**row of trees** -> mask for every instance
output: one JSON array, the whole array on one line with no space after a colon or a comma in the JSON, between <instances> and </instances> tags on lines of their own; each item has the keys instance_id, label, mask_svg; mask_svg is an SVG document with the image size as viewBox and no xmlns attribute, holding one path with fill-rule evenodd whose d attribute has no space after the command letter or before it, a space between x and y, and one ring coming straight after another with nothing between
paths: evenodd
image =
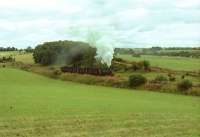
<instances>
[{"instance_id":1,"label":"row of trees","mask_svg":"<svg viewBox=\"0 0 200 137\"><path fill-rule=\"evenodd\" d=\"M174 47L168 48L156 47L152 47L150 48L133 49L128 48L130 49L122 48L116 48L115 50L115 54L127 54L131 55L135 57L140 57L142 55L149 55L166 56L174 56L185 57L189 57L200 58L200 47L192 48L187 47L189 48Z\"/></svg>"},{"instance_id":2,"label":"row of trees","mask_svg":"<svg viewBox=\"0 0 200 137\"><path fill-rule=\"evenodd\" d=\"M3 48L5 47L0 47L0 51L17 51L18 49L14 47L9 47Z\"/></svg>"},{"instance_id":3,"label":"row of trees","mask_svg":"<svg viewBox=\"0 0 200 137\"><path fill-rule=\"evenodd\" d=\"M96 49L89 46L89 44L81 42L71 41L57 41L53 42L47 42L36 47L33 53L33 55L35 62L44 65L57 64L61 64L71 66L81 67L79 66L92 67L95 63Z\"/></svg>"},{"instance_id":4,"label":"row of trees","mask_svg":"<svg viewBox=\"0 0 200 137\"><path fill-rule=\"evenodd\" d=\"M178 51L180 52L176 51L178 52L164 52L156 53L153 55L164 56L174 56L183 57L187 57L200 58L200 51Z\"/></svg>"},{"instance_id":5,"label":"row of trees","mask_svg":"<svg viewBox=\"0 0 200 137\"><path fill-rule=\"evenodd\" d=\"M0 51L25 51L30 53L34 51L34 49L32 47L28 46L27 48L23 49L18 49L14 47L0 47Z\"/></svg>"}]
</instances>

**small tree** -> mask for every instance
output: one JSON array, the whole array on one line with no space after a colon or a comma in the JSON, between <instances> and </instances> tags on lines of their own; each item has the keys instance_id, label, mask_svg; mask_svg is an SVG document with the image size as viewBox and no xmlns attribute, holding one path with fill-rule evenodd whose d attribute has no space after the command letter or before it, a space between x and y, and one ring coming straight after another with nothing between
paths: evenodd
<instances>
[{"instance_id":1,"label":"small tree","mask_svg":"<svg viewBox=\"0 0 200 137\"><path fill-rule=\"evenodd\" d=\"M28 47L24 50L28 53L31 53L35 50L33 48L29 46L30 47Z\"/></svg>"},{"instance_id":2,"label":"small tree","mask_svg":"<svg viewBox=\"0 0 200 137\"><path fill-rule=\"evenodd\" d=\"M192 88L193 85L191 81L189 80L182 80L181 82L177 84L177 86L178 90L183 91L187 91Z\"/></svg>"},{"instance_id":3,"label":"small tree","mask_svg":"<svg viewBox=\"0 0 200 137\"><path fill-rule=\"evenodd\" d=\"M131 75L129 78L129 83L130 87L135 87L140 86L146 83L147 79L143 76L139 74L134 74L136 75Z\"/></svg>"},{"instance_id":4,"label":"small tree","mask_svg":"<svg viewBox=\"0 0 200 137\"><path fill-rule=\"evenodd\" d=\"M149 70L150 68L150 62L145 60L143 62L144 70Z\"/></svg>"}]
</instances>

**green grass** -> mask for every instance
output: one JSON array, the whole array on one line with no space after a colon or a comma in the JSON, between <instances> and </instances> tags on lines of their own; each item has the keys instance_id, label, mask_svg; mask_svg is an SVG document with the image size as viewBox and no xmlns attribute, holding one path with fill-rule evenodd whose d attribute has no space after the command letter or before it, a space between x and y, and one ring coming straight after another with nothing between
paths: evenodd
<instances>
[{"instance_id":1,"label":"green grass","mask_svg":"<svg viewBox=\"0 0 200 137\"><path fill-rule=\"evenodd\" d=\"M0 57L5 56L10 56L10 55L15 57L15 60L21 62L28 64L33 64L34 62L33 58L33 54L31 53L21 53L18 51L2 51L4 52L0 51Z\"/></svg>"},{"instance_id":2,"label":"green grass","mask_svg":"<svg viewBox=\"0 0 200 137\"><path fill-rule=\"evenodd\" d=\"M131 61L139 61L146 60L150 61L151 65L154 66L164 68L175 70L179 70L192 71L200 70L200 59L191 58L181 57L173 57L161 56L157 56L143 55L140 57L133 57L130 55L120 55L118 56L126 60Z\"/></svg>"},{"instance_id":3,"label":"green grass","mask_svg":"<svg viewBox=\"0 0 200 137\"><path fill-rule=\"evenodd\" d=\"M16 61L18 61L28 64L34 64L33 55L32 53L25 53L27 54L17 55L15 57Z\"/></svg>"},{"instance_id":4,"label":"green grass","mask_svg":"<svg viewBox=\"0 0 200 137\"><path fill-rule=\"evenodd\" d=\"M0 57L3 56L10 56L10 55L14 56L18 54L20 52L16 51L0 51Z\"/></svg>"},{"instance_id":5,"label":"green grass","mask_svg":"<svg viewBox=\"0 0 200 137\"><path fill-rule=\"evenodd\" d=\"M18 70L3 68L0 71L0 137L14 137L18 136L23 137L36 137L40 136L45 137L77 137L81 136L88 137L88 136L95 137L160 137L199 137L200 135L199 128L200 130L200 98L196 97L158 93L142 91L119 89L96 86L91 86L74 83L55 80L34 74Z\"/></svg>"}]
</instances>

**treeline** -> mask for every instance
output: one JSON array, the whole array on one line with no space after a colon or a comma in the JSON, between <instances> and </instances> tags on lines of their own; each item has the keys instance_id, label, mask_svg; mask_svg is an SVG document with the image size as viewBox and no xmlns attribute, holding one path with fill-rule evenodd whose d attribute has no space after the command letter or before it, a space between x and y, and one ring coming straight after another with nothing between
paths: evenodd
<instances>
[{"instance_id":1,"label":"treeline","mask_svg":"<svg viewBox=\"0 0 200 137\"><path fill-rule=\"evenodd\" d=\"M37 46L34 51L33 54L34 59L35 63L38 63L43 65L60 64L71 66L82 67L80 66L89 67L87 66L93 67L96 62L95 58L96 54L96 49L89 46L89 44L83 42L75 41L69 41L65 40L67 41L63 41L47 42L45 43Z\"/></svg>"},{"instance_id":2,"label":"treeline","mask_svg":"<svg viewBox=\"0 0 200 137\"><path fill-rule=\"evenodd\" d=\"M18 49L14 47L9 47L3 48L5 47L0 47L0 51L17 51Z\"/></svg>"},{"instance_id":3,"label":"treeline","mask_svg":"<svg viewBox=\"0 0 200 137\"><path fill-rule=\"evenodd\" d=\"M163 49L168 50L200 50L200 47L169 47L165 48L161 48Z\"/></svg>"},{"instance_id":4,"label":"treeline","mask_svg":"<svg viewBox=\"0 0 200 137\"><path fill-rule=\"evenodd\" d=\"M29 52L30 53L34 51L34 48L33 48L29 46L28 47L24 49L20 49L13 47L0 47L0 51L22 51Z\"/></svg>"},{"instance_id":5,"label":"treeline","mask_svg":"<svg viewBox=\"0 0 200 137\"><path fill-rule=\"evenodd\" d=\"M142 55L149 55L166 56L172 56L187 57L200 58L200 47L192 48L187 47L185 48L179 47L181 48L177 47L164 48L160 47L152 47L150 48L131 49L129 48L116 48L115 50L115 54L127 54L131 55L135 57L140 57Z\"/></svg>"},{"instance_id":6,"label":"treeline","mask_svg":"<svg viewBox=\"0 0 200 137\"><path fill-rule=\"evenodd\" d=\"M154 53L154 55L163 56L174 56L185 57L200 58L200 51L177 51L175 52L160 52Z\"/></svg>"}]
</instances>

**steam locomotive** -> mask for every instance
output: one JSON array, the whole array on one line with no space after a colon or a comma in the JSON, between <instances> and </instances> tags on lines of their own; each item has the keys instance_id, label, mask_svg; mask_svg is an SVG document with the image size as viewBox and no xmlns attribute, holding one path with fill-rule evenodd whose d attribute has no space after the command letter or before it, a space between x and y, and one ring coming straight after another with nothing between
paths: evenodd
<instances>
[{"instance_id":1,"label":"steam locomotive","mask_svg":"<svg viewBox=\"0 0 200 137\"><path fill-rule=\"evenodd\" d=\"M87 74L99 76L112 76L113 74L111 69L109 68L85 68L77 67L73 67L63 66L65 67L61 67L61 71L63 72L76 73L83 74Z\"/></svg>"}]
</instances>

